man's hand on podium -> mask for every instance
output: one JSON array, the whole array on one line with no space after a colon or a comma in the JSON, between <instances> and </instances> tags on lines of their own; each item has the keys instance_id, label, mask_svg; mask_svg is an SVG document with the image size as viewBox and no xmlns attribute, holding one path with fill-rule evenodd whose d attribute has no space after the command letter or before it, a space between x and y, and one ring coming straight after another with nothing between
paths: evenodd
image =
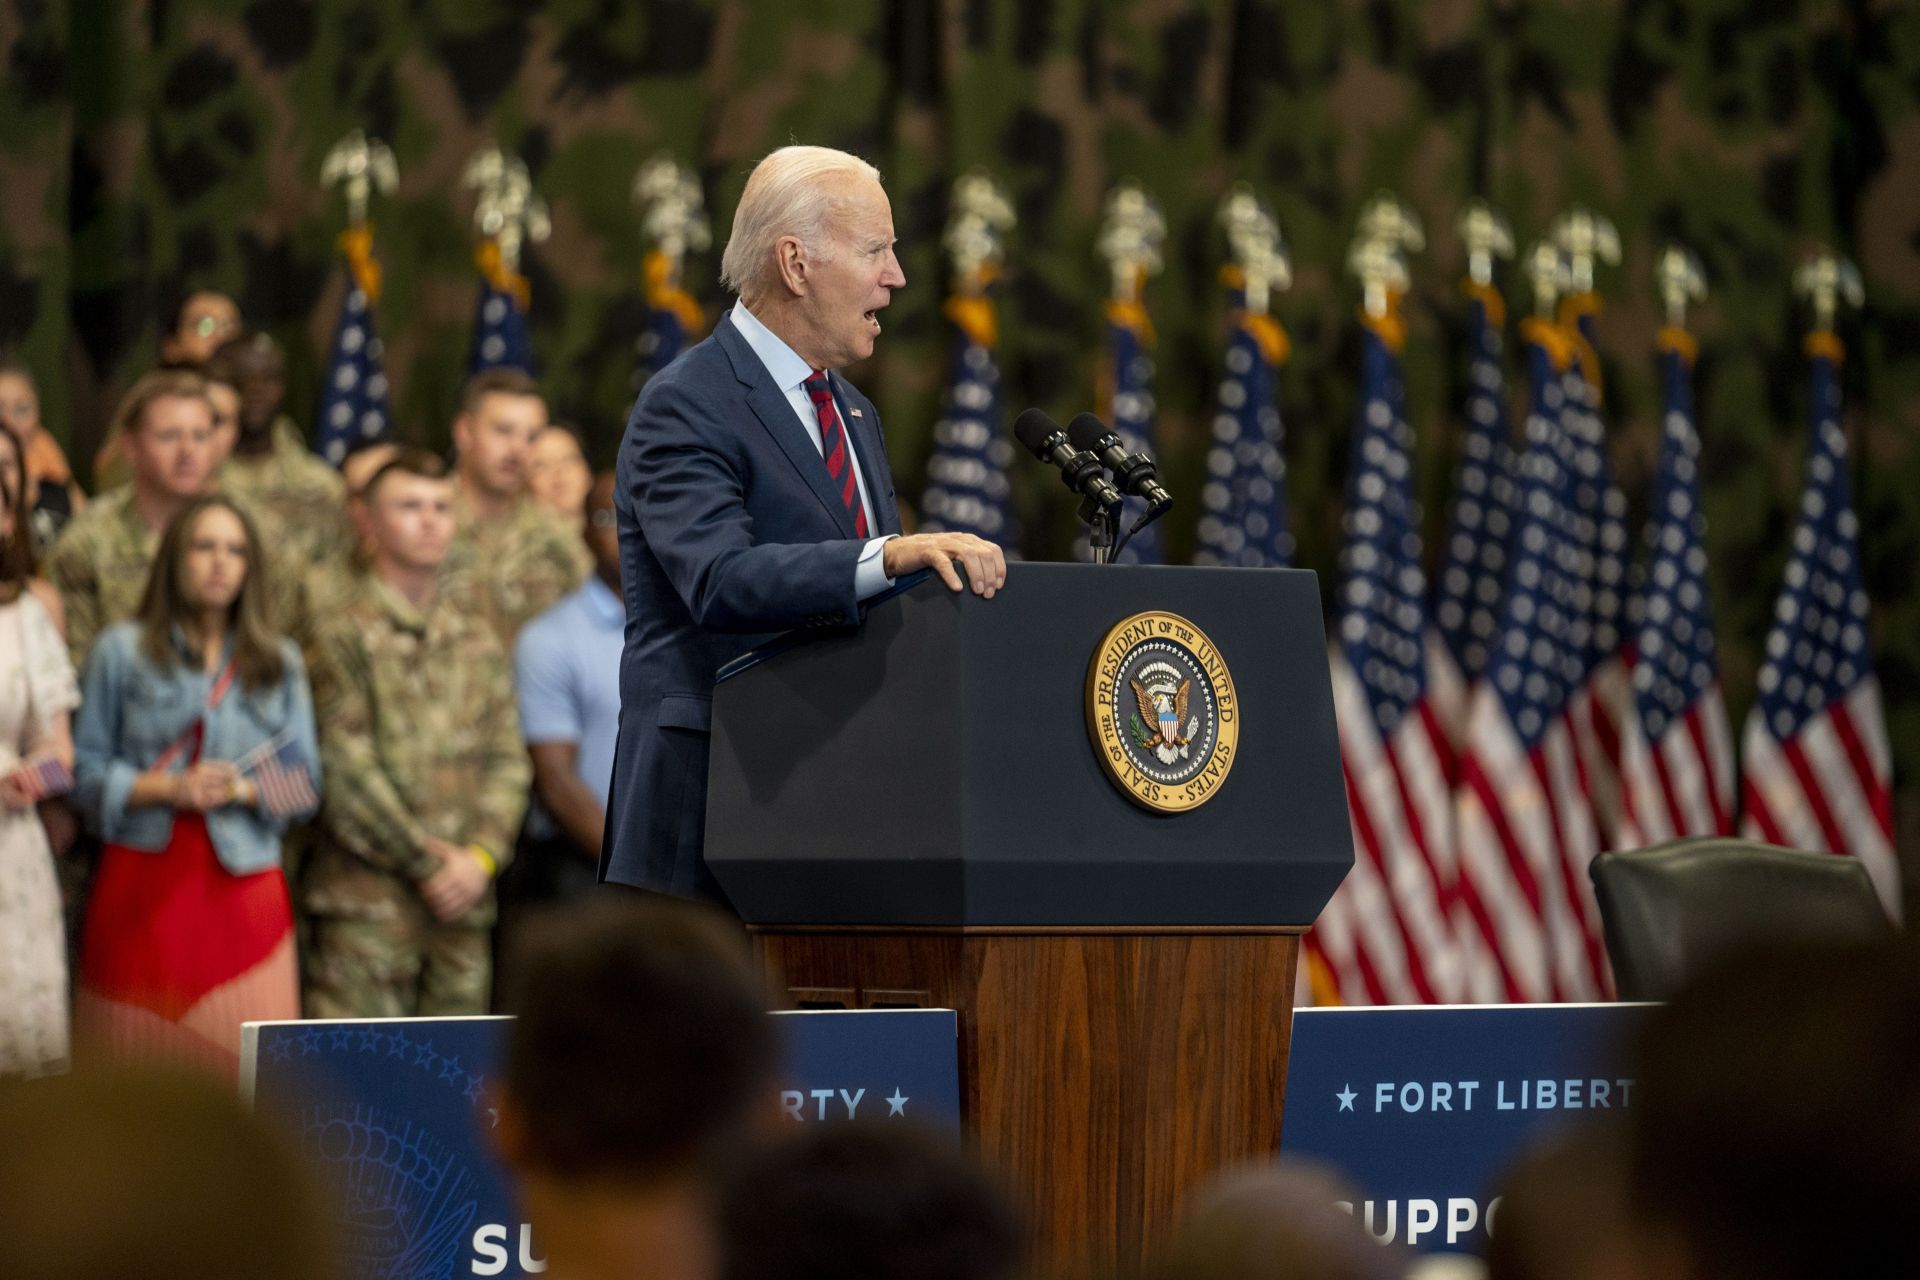
<instances>
[{"instance_id":1,"label":"man's hand on podium","mask_svg":"<svg viewBox=\"0 0 1920 1280\"><path fill-rule=\"evenodd\" d=\"M924 567L933 569L953 591L961 591L964 585L955 563L964 568L966 581L975 593L990 599L1005 583L1007 566L1000 546L969 534L952 532L942 532L897 537L887 541L882 548L883 569L890 580Z\"/></svg>"}]
</instances>

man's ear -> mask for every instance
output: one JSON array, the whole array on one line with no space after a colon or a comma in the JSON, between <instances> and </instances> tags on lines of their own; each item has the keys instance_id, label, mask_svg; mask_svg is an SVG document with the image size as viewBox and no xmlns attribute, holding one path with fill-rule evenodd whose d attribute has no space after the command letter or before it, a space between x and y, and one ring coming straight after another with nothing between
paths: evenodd
<instances>
[{"instance_id":1,"label":"man's ear","mask_svg":"<svg viewBox=\"0 0 1920 1280\"><path fill-rule=\"evenodd\" d=\"M451 439L457 450L465 450L471 446L470 434L472 430L472 416L470 412L463 410L453 420Z\"/></svg>"},{"instance_id":2,"label":"man's ear","mask_svg":"<svg viewBox=\"0 0 1920 1280\"><path fill-rule=\"evenodd\" d=\"M777 238L775 246L776 266L782 281L789 292L795 296L806 296L809 290L810 264L805 244L796 236L788 235Z\"/></svg>"},{"instance_id":3,"label":"man's ear","mask_svg":"<svg viewBox=\"0 0 1920 1280\"><path fill-rule=\"evenodd\" d=\"M357 496L349 499L346 505L348 516L356 538L363 544L371 548L373 536L368 505L364 496Z\"/></svg>"}]
</instances>

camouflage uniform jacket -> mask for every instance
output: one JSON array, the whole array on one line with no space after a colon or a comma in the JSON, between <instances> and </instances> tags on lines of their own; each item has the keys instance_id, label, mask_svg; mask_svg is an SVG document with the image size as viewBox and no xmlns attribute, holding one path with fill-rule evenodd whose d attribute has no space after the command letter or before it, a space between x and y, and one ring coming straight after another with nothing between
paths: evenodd
<instances>
[{"instance_id":1,"label":"camouflage uniform jacket","mask_svg":"<svg viewBox=\"0 0 1920 1280\"><path fill-rule=\"evenodd\" d=\"M320 635L312 677L326 788L318 839L303 877L302 900L309 913L375 920L398 918L404 903L441 864L424 844L429 836L483 848L504 866L510 855L528 797L532 770L521 738L507 655L488 628L443 596L421 610L375 576L365 575ZM459 924L485 927L495 918L492 890Z\"/></svg>"},{"instance_id":2,"label":"camouflage uniform jacket","mask_svg":"<svg viewBox=\"0 0 1920 1280\"><path fill-rule=\"evenodd\" d=\"M282 417L273 424L271 452L256 458L229 458L218 473L217 487L246 506L258 523L262 540L276 552L276 558L306 568L336 564L345 560L349 548L344 518L345 484L337 472L307 449L289 419Z\"/></svg>"},{"instance_id":3,"label":"camouflage uniform jacket","mask_svg":"<svg viewBox=\"0 0 1920 1280\"><path fill-rule=\"evenodd\" d=\"M68 648L76 671L83 671L97 636L109 626L135 618L161 535L148 527L133 500L134 487L130 484L101 495L67 525L48 556L46 573L65 604ZM307 649L311 636L310 614L303 587L306 565L296 548L273 537L262 522L262 503L238 494L229 495L254 521L268 559L267 619L272 629Z\"/></svg>"},{"instance_id":4,"label":"camouflage uniform jacket","mask_svg":"<svg viewBox=\"0 0 1920 1280\"><path fill-rule=\"evenodd\" d=\"M133 490L130 484L99 496L67 525L49 553L45 569L47 577L59 593L65 607L67 644L75 669L82 672L97 636L108 627L136 616L150 567L157 550L159 534L148 526L133 501Z\"/></svg>"},{"instance_id":5,"label":"camouflage uniform jacket","mask_svg":"<svg viewBox=\"0 0 1920 1280\"><path fill-rule=\"evenodd\" d=\"M510 650L520 629L535 616L581 587L593 564L581 534L531 498L523 497L509 514L485 520L475 517L462 489L455 487L456 535L441 574L443 589L466 609L487 619L503 646Z\"/></svg>"}]
</instances>

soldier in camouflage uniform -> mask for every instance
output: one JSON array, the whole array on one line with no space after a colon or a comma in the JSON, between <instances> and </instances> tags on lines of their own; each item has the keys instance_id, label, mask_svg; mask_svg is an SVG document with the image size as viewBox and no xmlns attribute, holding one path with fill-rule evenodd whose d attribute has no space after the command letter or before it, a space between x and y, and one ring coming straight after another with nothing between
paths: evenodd
<instances>
[{"instance_id":1,"label":"soldier in camouflage uniform","mask_svg":"<svg viewBox=\"0 0 1920 1280\"><path fill-rule=\"evenodd\" d=\"M358 590L371 554L361 531L365 524L364 496L370 479L403 449L391 439L359 442L341 461L339 473L345 493L345 503L338 517L342 555L333 562L307 570L303 583L305 603L311 618L323 619L332 615L347 596Z\"/></svg>"},{"instance_id":2,"label":"soldier in camouflage uniform","mask_svg":"<svg viewBox=\"0 0 1920 1280\"><path fill-rule=\"evenodd\" d=\"M452 434L459 457L455 509L458 530L443 573L446 590L464 606L486 618L506 649L526 622L581 586L592 562L576 530L531 496L526 486L532 442L548 425L547 406L533 380L513 370L497 369L478 374L469 383Z\"/></svg>"},{"instance_id":3,"label":"soldier in camouflage uniform","mask_svg":"<svg viewBox=\"0 0 1920 1280\"><path fill-rule=\"evenodd\" d=\"M238 305L228 295L212 289L195 289L181 297L172 311L172 327L160 340L160 367L200 372L217 348L243 331ZM103 492L124 485L131 480L131 468L120 434L110 430L94 459L92 472L95 491ZM216 402L216 436L221 406Z\"/></svg>"},{"instance_id":4,"label":"soldier in camouflage uniform","mask_svg":"<svg viewBox=\"0 0 1920 1280\"><path fill-rule=\"evenodd\" d=\"M348 548L343 521L345 487L339 474L308 450L300 433L282 411L285 397L285 354L267 334L257 334L222 345L208 363L208 377L235 387L240 395L239 427L232 454L218 473L217 487L251 508L265 544L295 558L304 569L331 567L344 559Z\"/></svg>"},{"instance_id":5,"label":"soldier in camouflage uniform","mask_svg":"<svg viewBox=\"0 0 1920 1280\"><path fill-rule=\"evenodd\" d=\"M323 632L312 674L326 781L325 803L300 892L311 938L304 977L304 1012L313 1017L448 1015L486 1012L490 985L490 930L495 918L494 877L509 854L526 804L531 771L522 745L506 654L488 627L440 590L438 575L452 537L452 488L438 459L410 449L375 475L365 496L366 525L374 549L372 566Z\"/></svg>"},{"instance_id":6,"label":"soldier in camouflage uniform","mask_svg":"<svg viewBox=\"0 0 1920 1280\"><path fill-rule=\"evenodd\" d=\"M45 571L65 605L68 646L76 670L83 670L96 637L107 627L135 616L161 533L175 514L207 487L213 465L211 407L200 375L182 371L162 371L144 376L130 391L116 414L114 432L122 440L134 474L130 484L99 497L67 525L49 554Z\"/></svg>"},{"instance_id":7,"label":"soldier in camouflage uniform","mask_svg":"<svg viewBox=\"0 0 1920 1280\"><path fill-rule=\"evenodd\" d=\"M282 412L285 395L285 358L277 343L263 333L226 342L207 361L207 374L218 418L220 389L231 386L238 405L231 448L216 474L215 485L246 509L261 533L261 543L278 569L270 577L269 615L280 630L310 651L318 610L311 589L316 582L338 572L345 563L350 545L346 524L344 486L338 474L307 449L297 428Z\"/></svg>"}]
</instances>

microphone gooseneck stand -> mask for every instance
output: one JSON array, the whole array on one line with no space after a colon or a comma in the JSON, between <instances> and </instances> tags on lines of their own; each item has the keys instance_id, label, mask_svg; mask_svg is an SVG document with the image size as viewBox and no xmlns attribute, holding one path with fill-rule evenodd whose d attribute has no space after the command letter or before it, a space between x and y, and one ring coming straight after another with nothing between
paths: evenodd
<instances>
[{"instance_id":1,"label":"microphone gooseneck stand","mask_svg":"<svg viewBox=\"0 0 1920 1280\"><path fill-rule=\"evenodd\" d=\"M1112 563L1124 549L1128 542L1143 529L1167 513L1173 506L1173 502L1170 499L1150 504L1119 539L1106 563ZM1117 511L1107 517L1117 526Z\"/></svg>"},{"instance_id":2,"label":"microphone gooseneck stand","mask_svg":"<svg viewBox=\"0 0 1920 1280\"><path fill-rule=\"evenodd\" d=\"M1078 518L1090 528L1089 542L1094 564L1109 564L1118 551L1115 540L1120 508L1118 504L1108 505L1098 502L1091 494L1083 498L1078 510Z\"/></svg>"}]
</instances>

